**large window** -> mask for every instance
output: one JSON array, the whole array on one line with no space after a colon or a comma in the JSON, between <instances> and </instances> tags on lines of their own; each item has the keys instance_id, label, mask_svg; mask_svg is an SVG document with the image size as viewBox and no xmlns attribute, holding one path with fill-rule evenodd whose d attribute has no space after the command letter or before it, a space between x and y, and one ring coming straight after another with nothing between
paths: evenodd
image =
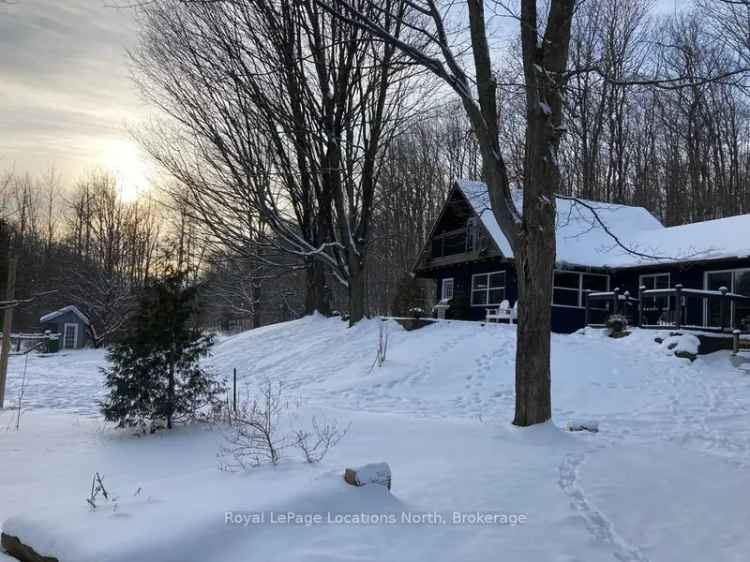
<instances>
[{"instance_id":1,"label":"large window","mask_svg":"<svg viewBox=\"0 0 750 562\"><path fill-rule=\"evenodd\" d=\"M648 290L657 289L665 289L670 287L670 273L658 273L656 274L648 274L639 276L639 286L644 287ZM669 310L669 296L662 296L660 297L644 297L643 302L643 310Z\"/></svg>"},{"instance_id":2,"label":"large window","mask_svg":"<svg viewBox=\"0 0 750 562\"><path fill-rule=\"evenodd\" d=\"M471 306L495 306L500 304L505 298L505 272L489 272L491 273L476 274L472 276L471 301Z\"/></svg>"},{"instance_id":3,"label":"large window","mask_svg":"<svg viewBox=\"0 0 750 562\"><path fill-rule=\"evenodd\" d=\"M567 271L554 271L553 294L553 300L552 304L556 306L577 307L583 307L585 303L583 299L583 291L588 290L595 292L609 291L609 276L605 274L597 274Z\"/></svg>"},{"instance_id":4,"label":"large window","mask_svg":"<svg viewBox=\"0 0 750 562\"><path fill-rule=\"evenodd\" d=\"M750 270L746 269L706 272L705 277L705 289L717 291L725 287L731 292L750 296ZM744 329L750 329L750 304L734 301L730 310L731 318L729 319L734 327ZM719 299L709 299L706 307L705 326L720 327L721 312Z\"/></svg>"}]
</instances>

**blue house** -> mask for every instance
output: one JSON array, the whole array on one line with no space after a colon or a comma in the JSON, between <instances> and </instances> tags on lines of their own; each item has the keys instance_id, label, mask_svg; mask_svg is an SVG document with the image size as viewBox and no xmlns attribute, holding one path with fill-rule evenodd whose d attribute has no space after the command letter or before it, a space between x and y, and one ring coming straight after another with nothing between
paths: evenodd
<instances>
[{"instance_id":1,"label":"blue house","mask_svg":"<svg viewBox=\"0 0 750 562\"><path fill-rule=\"evenodd\" d=\"M40 319L42 331L49 331L54 334L60 334L60 345L61 349L79 349L88 345L90 341L90 321L75 305L70 305L44 315Z\"/></svg>"},{"instance_id":2,"label":"blue house","mask_svg":"<svg viewBox=\"0 0 750 562\"><path fill-rule=\"evenodd\" d=\"M556 265L552 303L552 329L557 332L572 332L588 324L603 324L610 313L619 312L630 316L633 323L645 326L672 326L722 332L750 330L750 214L667 228L645 208L557 197ZM517 281L512 249L491 211L486 185L480 182L458 181L453 186L414 267L415 276L434 279L438 307L449 319L484 320L488 312L505 301L512 306L517 298ZM523 191L515 190L513 195L518 210L522 208Z\"/></svg>"}]
</instances>

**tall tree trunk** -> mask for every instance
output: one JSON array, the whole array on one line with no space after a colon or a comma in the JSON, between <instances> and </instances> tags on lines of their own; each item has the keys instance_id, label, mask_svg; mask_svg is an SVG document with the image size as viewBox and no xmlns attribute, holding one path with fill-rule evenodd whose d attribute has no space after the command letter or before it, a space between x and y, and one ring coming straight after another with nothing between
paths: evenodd
<instances>
[{"instance_id":1,"label":"tall tree trunk","mask_svg":"<svg viewBox=\"0 0 750 562\"><path fill-rule=\"evenodd\" d=\"M551 3L547 25L542 42L538 42L536 1L524 0L522 4L522 39L527 111L523 214L521 228L514 249L518 274L519 296L516 366L516 408L514 425L525 426L545 422L551 418L550 345L552 292L556 242L555 224L556 214L556 196L561 186L558 152L561 129L563 74L567 65L571 25L574 6L573 0L557 0Z\"/></svg>"},{"instance_id":2,"label":"tall tree trunk","mask_svg":"<svg viewBox=\"0 0 750 562\"><path fill-rule=\"evenodd\" d=\"M168 400L166 416L167 429L172 429L173 424L172 420L175 408L175 355L173 351L170 355L168 378L167 400Z\"/></svg>"},{"instance_id":3,"label":"tall tree trunk","mask_svg":"<svg viewBox=\"0 0 750 562\"><path fill-rule=\"evenodd\" d=\"M551 418L551 395L550 352L551 308L555 259L555 194L560 184L556 166L539 154L551 149L545 138L545 122L530 123L527 141L527 160L524 196L522 232L516 254L516 263L519 294L516 363L516 404L514 425L525 426L545 422Z\"/></svg>"},{"instance_id":4,"label":"tall tree trunk","mask_svg":"<svg viewBox=\"0 0 750 562\"><path fill-rule=\"evenodd\" d=\"M326 286L326 279L324 267L319 261L313 258L309 258L305 272L305 295L304 310L306 315L312 314L316 311L324 315L329 315L331 311Z\"/></svg>"},{"instance_id":5,"label":"tall tree trunk","mask_svg":"<svg viewBox=\"0 0 750 562\"><path fill-rule=\"evenodd\" d=\"M350 318L349 323L351 327L357 322L365 317L366 307L365 298L366 300L366 274L364 264L364 253L361 257L355 256L350 261L350 275L348 292L349 294ZM364 250L360 249L361 253Z\"/></svg>"},{"instance_id":6,"label":"tall tree trunk","mask_svg":"<svg viewBox=\"0 0 750 562\"><path fill-rule=\"evenodd\" d=\"M262 287L261 283L257 283L253 282L252 287L253 309L253 319L252 324L253 328L261 327L262 317L261 319L262 309Z\"/></svg>"}]
</instances>

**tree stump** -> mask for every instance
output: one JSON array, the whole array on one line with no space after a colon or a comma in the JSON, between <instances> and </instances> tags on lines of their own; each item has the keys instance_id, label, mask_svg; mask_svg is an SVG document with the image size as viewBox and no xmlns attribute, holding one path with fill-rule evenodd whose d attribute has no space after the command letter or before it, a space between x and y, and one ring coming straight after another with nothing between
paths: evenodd
<instances>
[{"instance_id":1,"label":"tree stump","mask_svg":"<svg viewBox=\"0 0 750 562\"><path fill-rule=\"evenodd\" d=\"M391 471L389 466L386 462L368 464L355 469L347 468L344 474L344 480L349 484L353 486L364 486L370 484L375 484L385 486L389 491L391 488Z\"/></svg>"}]
</instances>

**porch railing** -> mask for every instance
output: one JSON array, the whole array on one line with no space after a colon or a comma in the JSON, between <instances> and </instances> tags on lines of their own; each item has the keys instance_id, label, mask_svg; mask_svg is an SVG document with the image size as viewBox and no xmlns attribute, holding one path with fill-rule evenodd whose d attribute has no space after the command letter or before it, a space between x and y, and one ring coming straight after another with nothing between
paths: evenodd
<instances>
[{"instance_id":1,"label":"porch railing","mask_svg":"<svg viewBox=\"0 0 750 562\"><path fill-rule=\"evenodd\" d=\"M600 292L596 292L589 290L584 290L585 323L587 326L602 327L606 325L602 323L591 323L591 315L593 311L600 312L605 309L609 314L622 314L626 316L632 316L632 309L637 306L639 299L632 297L629 291L621 291L618 287L612 291ZM597 303L605 305L607 309L595 308Z\"/></svg>"},{"instance_id":2,"label":"porch railing","mask_svg":"<svg viewBox=\"0 0 750 562\"><path fill-rule=\"evenodd\" d=\"M590 322L592 305L596 303L606 303L610 314L622 314L635 321L639 327L658 327L671 326L677 328L689 328L721 332L732 331L738 328L736 314L732 313L733 303L742 303L750 306L750 296L730 292L725 286L716 290L688 289L677 283L673 288L651 289L641 286L638 293L638 298L632 297L628 291L622 292L617 288L609 292L600 292L584 291L586 325L601 326ZM659 309L662 313L657 324L648 323L646 314L649 310L643 307L646 299L656 299L665 297L668 305ZM702 317L703 321L702 325L690 324L686 322L687 298L697 298L701 304ZM718 326L711 326L709 309L712 303L718 303ZM748 331L747 326L741 331Z\"/></svg>"}]
</instances>

